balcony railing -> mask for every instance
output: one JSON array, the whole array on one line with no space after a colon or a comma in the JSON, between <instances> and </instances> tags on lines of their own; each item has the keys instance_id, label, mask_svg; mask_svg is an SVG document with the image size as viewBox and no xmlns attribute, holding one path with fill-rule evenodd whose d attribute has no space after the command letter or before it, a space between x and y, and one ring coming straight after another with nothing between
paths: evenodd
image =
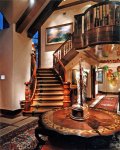
<instances>
[{"instance_id":1,"label":"balcony railing","mask_svg":"<svg viewBox=\"0 0 120 150\"><path fill-rule=\"evenodd\" d=\"M99 44L120 44L120 2L115 2L109 1L111 2L102 2L94 5L87 9L84 14L80 14L75 16L75 22L74 33L73 44L75 48L76 49L80 49L85 48L89 46L93 46Z\"/></svg>"}]
</instances>

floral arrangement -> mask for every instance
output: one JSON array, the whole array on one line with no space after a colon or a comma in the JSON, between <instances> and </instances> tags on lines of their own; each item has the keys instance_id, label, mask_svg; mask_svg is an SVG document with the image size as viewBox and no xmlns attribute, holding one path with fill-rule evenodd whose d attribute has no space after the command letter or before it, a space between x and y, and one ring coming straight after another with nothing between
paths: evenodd
<instances>
[{"instance_id":1,"label":"floral arrangement","mask_svg":"<svg viewBox=\"0 0 120 150\"><path fill-rule=\"evenodd\" d=\"M110 69L107 65L103 67L103 69L106 73L107 78L110 83L114 86L118 85L117 84L117 82L120 78L120 66L118 66L116 71L114 72L112 71L114 70Z\"/></svg>"}]
</instances>

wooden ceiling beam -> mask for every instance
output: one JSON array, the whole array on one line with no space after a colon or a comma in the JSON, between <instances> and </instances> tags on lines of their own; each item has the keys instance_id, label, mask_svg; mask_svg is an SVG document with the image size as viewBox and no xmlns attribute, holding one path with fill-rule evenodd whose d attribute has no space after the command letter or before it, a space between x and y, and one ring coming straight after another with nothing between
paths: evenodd
<instances>
[{"instance_id":1,"label":"wooden ceiling beam","mask_svg":"<svg viewBox=\"0 0 120 150\"><path fill-rule=\"evenodd\" d=\"M48 4L40 14L31 26L28 30L28 37L32 37L35 33L36 31L40 29L40 28L43 24L54 11L62 1L63 0L56 0L58 1L54 0L51 0Z\"/></svg>"},{"instance_id":2,"label":"wooden ceiling beam","mask_svg":"<svg viewBox=\"0 0 120 150\"><path fill-rule=\"evenodd\" d=\"M63 5L56 8L56 10L58 10L70 7L74 6L87 2L91 1L95 2L99 2L99 0L80 0L75 2L74 2ZM100 1L104 1L106 0L102 0Z\"/></svg>"},{"instance_id":3,"label":"wooden ceiling beam","mask_svg":"<svg viewBox=\"0 0 120 150\"><path fill-rule=\"evenodd\" d=\"M39 11L45 2L45 0L39 0L35 1L35 4L33 6L33 7L29 5L29 6L25 11L18 21L17 20L16 26L16 30L18 33L22 33L29 23L30 23L31 19L33 19L38 11Z\"/></svg>"},{"instance_id":4,"label":"wooden ceiling beam","mask_svg":"<svg viewBox=\"0 0 120 150\"><path fill-rule=\"evenodd\" d=\"M56 10L58 10L70 7L78 5L89 1L87 0L81 0L79 1L78 1L70 3L57 7Z\"/></svg>"}]
</instances>

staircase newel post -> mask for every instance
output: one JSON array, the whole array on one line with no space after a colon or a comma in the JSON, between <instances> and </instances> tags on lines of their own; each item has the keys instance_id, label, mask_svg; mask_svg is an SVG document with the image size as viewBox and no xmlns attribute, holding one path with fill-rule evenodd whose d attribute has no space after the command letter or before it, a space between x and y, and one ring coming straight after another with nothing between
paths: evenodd
<instances>
[{"instance_id":1,"label":"staircase newel post","mask_svg":"<svg viewBox=\"0 0 120 150\"><path fill-rule=\"evenodd\" d=\"M30 94L31 94L29 85L30 83L29 82L25 82L25 105L24 109L25 111L29 111L30 109L31 100L30 99Z\"/></svg>"},{"instance_id":2,"label":"staircase newel post","mask_svg":"<svg viewBox=\"0 0 120 150\"><path fill-rule=\"evenodd\" d=\"M70 82L64 82L63 84L64 90L64 94L63 107L69 107L71 105L70 96Z\"/></svg>"}]
</instances>

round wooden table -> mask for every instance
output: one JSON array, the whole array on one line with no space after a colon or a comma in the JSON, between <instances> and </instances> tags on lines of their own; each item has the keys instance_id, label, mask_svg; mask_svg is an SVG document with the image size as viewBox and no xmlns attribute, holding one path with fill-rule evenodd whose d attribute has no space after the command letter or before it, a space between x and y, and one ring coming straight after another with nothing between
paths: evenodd
<instances>
[{"instance_id":1,"label":"round wooden table","mask_svg":"<svg viewBox=\"0 0 120 150\"><path fill-rule=\"evenodd\" d=\"M88 110L89 116L86 120L82 121L78 121L71 119L70 115L71 113L71 108L65 108L67 109L62 109L49 111L42 115L42 117L39 124L41 125L36 129L36 137L38 137L38 134L41 134L49 136L51 138L55 140L53 140L56 144L56 140L59 141L66 141L66 139L70 139L71 141L75 139L77 139L77 142L81 140L86 142L87 140L88 145L92 143L97 147L98 146L99 147L102 143L103 141L103 146L105 143L109 143L109 142L114 134L120 131L120 116L114 113L106 111L99 109L95 109L89 108ZM97 143L97 145L94 144Z\"/></svg>"}]
</instances>

